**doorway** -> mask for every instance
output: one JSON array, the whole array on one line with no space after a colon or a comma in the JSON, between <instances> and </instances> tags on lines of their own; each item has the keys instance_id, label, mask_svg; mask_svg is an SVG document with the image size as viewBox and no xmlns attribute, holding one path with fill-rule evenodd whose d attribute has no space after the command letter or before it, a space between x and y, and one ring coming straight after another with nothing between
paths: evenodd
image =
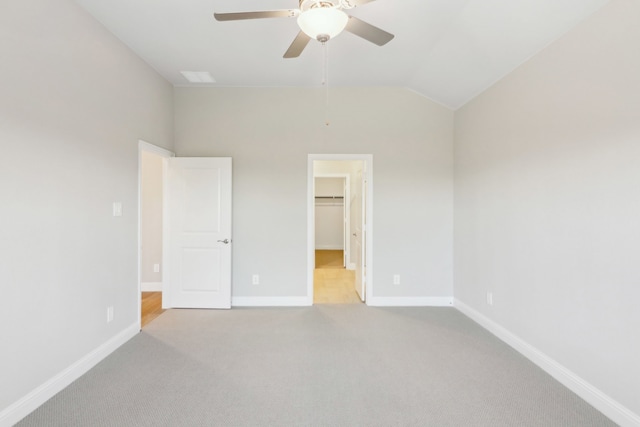
<instances>
[{"instance_id":1,"label":"doorway","mask_svg":"<svg viewBox=\"0 0 640 427\"><path fill-rule=\"evenodd\" d=\"M355 290L355 271L351 263L349 231L352 227L350 211L350 173L325 173L324 169L355 169L357 165L344 165L321 162L315 165L314 180L315 220L315 258L314 281L314 304L328 303L339 304L360 303L361 301Z\"/></svg>"},{"instance_id":2,"label":"doorway","mask_svg":"<svg viewBox=\"0 0 640 427\"><path fill-rule=\"evenodd\" d=\"M372 194L372 155L309 155L308 174L308 193L309 197L308 222L308 293L310 305L314 303L353 303L366 302L366 294L371 295L373 287L371 279L372 257L372 225L371 218L372 198L365 195Z\"/></svg>"},{"instance_id":3,"label":"doorway","mask_svg":"<svg viewBox=\"0 0 640 427\"><path fill-rule=\"evenodd\" d=\"M138 304L140 328L145 326L163 312L162 306L163 276L162 272L163 260L163 205L164 163L167 158L175 156L172 152L143 141L139 141L139 178L138 211L139 215L138 276Z\"/></svg>"}]
</instances>

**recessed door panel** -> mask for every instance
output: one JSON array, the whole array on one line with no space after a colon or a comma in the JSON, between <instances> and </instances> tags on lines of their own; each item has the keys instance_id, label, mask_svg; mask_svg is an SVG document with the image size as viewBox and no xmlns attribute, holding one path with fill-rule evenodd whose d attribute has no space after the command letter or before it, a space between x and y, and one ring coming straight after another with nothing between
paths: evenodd
<instances>
[{"instance_id":1,"label":"recessed door panel","mask_svg":"<svg viewBox=\"0 0 640 427\"><path fill-rule=\"evenodd\" d=\"M184 232L220 232L220 202L219 198L220 192L220 170L214 169L191 168L183 170L182 189L184 194L183 199L184 203L181 207L181 225Z\"/></svg>"}]
</instances>

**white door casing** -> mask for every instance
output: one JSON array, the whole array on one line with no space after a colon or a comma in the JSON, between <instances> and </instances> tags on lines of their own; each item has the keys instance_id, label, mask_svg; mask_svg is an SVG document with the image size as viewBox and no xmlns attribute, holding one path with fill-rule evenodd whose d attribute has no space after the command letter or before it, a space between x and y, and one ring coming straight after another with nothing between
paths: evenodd
<instances>
[{"instance_id":1,"label":"white door casing","mask_svg":"<svg viewBox=\"0 0 640 427\"><path fill-rule=\"evenodd\" d=\"M163 308L231 308L231 194L232 158L172 158L167 161L165 209L165 234L167 238L164 283L168 290L163 297Z\"/></svg>"},{"instance_id":2,"label":"white door casing","mask_svg":"<svg viewBox=\"0 0 640 427\"><path fill-rule=\"evenodd\" d=\"M373 275L373 171L373 155L369 154L308 154L308 175L307 184L308 204L307 227L307 305L313 305L313 291L315 260L315 235L314 170L314 161L362 161L363 183L366 187L362 194L367 197L362 202L363 215L366 219L361 235L363 236L362 245L362 260L363 270L362 274L365 303L369 304L369 299L375 295ZM355 251L355 241L348 239L352 244L350 250ZM349 217L353 223L353 214ZM351 238L352 230L347 234ZM353 193L348 203L353 198Z\"/></svg>"}]
</instances>

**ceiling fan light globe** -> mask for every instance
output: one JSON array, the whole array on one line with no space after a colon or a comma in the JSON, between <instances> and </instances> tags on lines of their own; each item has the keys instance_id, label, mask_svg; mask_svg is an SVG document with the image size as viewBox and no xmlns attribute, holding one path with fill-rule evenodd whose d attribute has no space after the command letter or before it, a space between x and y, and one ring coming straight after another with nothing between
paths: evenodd
<instances>
[{"instance_id":1,"label":"ceiling fan light globe","mask_svg":"<svg viewBox=\"0 0 640 427\"><path fill-rule=\"evenodd\" d=\"M348 15L340 9L329 7L323 7L319 8L315 8L304 11L298 16L297 21L299 26L303 32L313 39L318 39L318 36L327 36L332 39L342 32L346 26L349 19Z\"/></svg>"}]
</instances>

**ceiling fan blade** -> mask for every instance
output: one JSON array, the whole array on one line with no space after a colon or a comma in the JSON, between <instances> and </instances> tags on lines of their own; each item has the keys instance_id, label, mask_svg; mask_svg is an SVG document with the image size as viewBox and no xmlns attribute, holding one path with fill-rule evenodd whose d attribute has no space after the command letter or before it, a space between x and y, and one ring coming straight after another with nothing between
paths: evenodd
<instances>
[{"instance_id":1,"label":"ceiling fan blade","mask_svg":"<svg viewBox=\"0 0 640 427\"><path fill-rule=\"evenodd\" d=\"M379 46L386 44L394 38L394 35L350 15L348 22L345 28L345 30L365 39Z\"/></svg>"},{"instance_id":2,"label":"ceiling fan blade","mask_svg":"<svg viewBox=\"0 0 640 427\"><path fill-rule=\"evenodd\" d=\"M300 31L288 49L285 53L283 57L286 58L295 58L299 56L307 45L311 39L308 35L301 31Z\"/></svg>"},{"instance_id":3,"label":"ceiling fan blade","mask_svg":"<svg viewBox=\"0 0 640 427\"><path fill-rule=\"evenodd\" d=\"M373 1L375 0L344 0L348 7L345 7L348 9L352 7L356 7Z\"/></svg>"},{"instance_id":4,"label":"ceiling fan blade","mask_svg":"<svg viewBox=\"0 0 640 427\"><path fill-rule=\"evenodd\" d=\"M297 9L290 9L286 10L259 11L249 12L221 13L214 13L214 18L218 21L231 21L253 19L271 18L288 17L295 17L301 12Z\"/></svg>"}]
</instances>

